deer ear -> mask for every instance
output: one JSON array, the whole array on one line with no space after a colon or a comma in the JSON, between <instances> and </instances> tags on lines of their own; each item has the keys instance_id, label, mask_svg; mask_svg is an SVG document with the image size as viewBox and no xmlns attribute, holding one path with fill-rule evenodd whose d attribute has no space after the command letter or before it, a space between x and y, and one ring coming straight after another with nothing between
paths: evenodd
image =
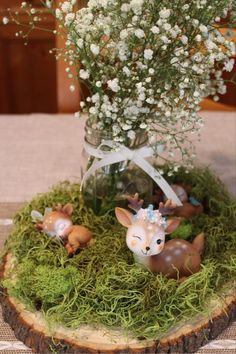
<instances>
[{"instance_id":1,"label":"deer ear","mask_svg":"<svg viewBox=\"0 0 236 354\"><path fill-rule=\"evenodd\" d=\"M122 208L116 207L115 210L116 217L120 224L128 228L132 223L133 215L132 213L127 210Z\"/></svg>"},{"instance_id":2,"label":"deer ear","mask_svg":"<svg viewBox=\"0 0 236 354\"><path fill-rule=\"evenodd\" d=\"M68 203L62 208L62 212L68 215L68 216L72 216L71 215L73 212L73 208L72 204Z\"/></svg>"},{"instance_id":3,"label":"deer ear","mask_svg":"<svg viewBox=\"0 0 236 354\"><path fill-rule=\"evenodd\" d=\"M169 234L175 231L179 225L181 221L180 219L170 219L167 221L167 225L165 229L165 234Z\"/></svg>"}]
</instances>

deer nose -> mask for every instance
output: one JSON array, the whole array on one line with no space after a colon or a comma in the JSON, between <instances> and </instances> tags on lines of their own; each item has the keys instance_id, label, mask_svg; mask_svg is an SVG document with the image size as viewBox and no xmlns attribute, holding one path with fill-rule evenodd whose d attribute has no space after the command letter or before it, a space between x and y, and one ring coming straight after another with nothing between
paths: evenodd
<instances>
[{"instance_id":1,"label":"deer nose","mask_svg":"<svg viewBox=\"0 0 236 354\"><path fill-rule=\"evenodd\" d=\"M150 247L146 247L146 251L149 251L150 249Z\"/></svg>"}]
</instances>

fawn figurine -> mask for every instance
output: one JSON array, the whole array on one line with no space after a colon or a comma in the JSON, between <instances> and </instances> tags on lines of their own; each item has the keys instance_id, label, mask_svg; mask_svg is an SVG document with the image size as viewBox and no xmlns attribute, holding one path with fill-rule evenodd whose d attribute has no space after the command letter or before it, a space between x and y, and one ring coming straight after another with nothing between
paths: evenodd
<instances>
[{"instance_id":1,"label":"fawn figurine","mask_svg":"<svg viewBox=\"0 0 236 354\"><path fill-rule=\"evenodd\" d=\"M204 237L203 233L196 236L192 243L186 241L181 239L175 239L168 241L165 245L165 235L174 231L180 223L180 219L175 219L165 220L159 210L154 210L152 205L145 209L141 208L140 202L138 205L137 200L135 202L139 209L135 215L123 208L115 208L115 213L118 220L121 224L127 228L126 241L128 247L134 254L137 261L145 266L153 272L159 272L170 278L180 279L197 272L200 270L201 259L200 255L204 247ZM162 202L160 208L165 211L165 208L170 209L172 206L169 200L164 206ZM132 209L134 209L131 204Z\"/></svg>"},{"instance_id":2,"label":"fawn figurine","mask_svg":"<svg viewBox=\"0 0 236 354\"><path fill-rule=\"evenodd\" d=\"M64 206L57 205L53 211L51 208L46 208L44 216L39 212L34 210L31 212L31 216L34 222L36 222L36 228L41 231L45 232L48 236L57 238L61 240L64 244L67 251L69 255L74 254L78 249L86 247L92 239L92 235L90 231L85 227L80 225L73 225L71 218L73 211L73 206L69 203Z\"/></svg>"},{"instance_id":3,"label":"fawn figurine","mask_svg":"<svg viewBox=\"0 0 236 354\"><path fill-rule=\"evenodd\" d=\"M45 232L48 236L55 237L59 238L64 236L66 229L72 226L71 216L73 212L73 206L69 203L62 207L59 203L52 211L52 208L46 208L44 215L43 215L37 211L33 210L31 213L32 220L36 222L36 228L41 231Z\"/></svg>"},{"instance_id":4,"label":"fawn figurine","mask_svg":"<svg viewBox=\"0 0 236 354\"><path fill-rule=\"evenodd\" d=\"M170 211L166 214L172 215L178 217L182 217L188 219L189 219L202 213L203 211L203 205L193 197L190 195L188 195L187 190L190 194L191 192L190 187L176 184L172 184L171 186L173 190L176 194L182 203L183 205L175 208ZM157 205L160 200L165 200L165 198L163 195L162 191L158 190L157 190L155 195L154 198L157 203Z\"/></svg>"}]
</instances>

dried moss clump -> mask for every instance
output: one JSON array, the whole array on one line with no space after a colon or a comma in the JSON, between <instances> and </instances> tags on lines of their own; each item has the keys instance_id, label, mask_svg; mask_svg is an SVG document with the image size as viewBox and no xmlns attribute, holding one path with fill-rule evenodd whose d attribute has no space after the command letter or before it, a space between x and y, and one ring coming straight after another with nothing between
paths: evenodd
<instances>
[{"instance_id":1,"label":"dried moss clump","mask_svg":"<svg viewBox=\"0 0 236 354\"><path fill-rule=\"evenodd\" d=\"M236 278L236 204L229 196L224 187L209 170L194 169L191 173L187 174L182 170L170 178L169 182L182 182L192 185L192 195L205 205L205 213L201 216L193 219L184 226L183 237L192 240L200 229L206 233L206 247L201 271L180 284L174 280L169 280L159 274L154 274L136 264L125 243L125 229L119 225L109 212L105 215L98 217L84 206L77 184L62 183L54 188L51 192L37 197L15 216L15 226L6 246L6 252L10 250L15 255L17 262L14 272L17 276L13 284L10 273L4 283L11 295L15 296L32 308L41 309L50 322L56 321L70 328L76 328L81 324L102 325L122 328L126 332L140 338L148 338L159 337L180 320L187 319L200 312L205 311L206 305L213 296L219 296L226 284ZM74 207L73 221L91 228L95 241L94 245L69 259L63 246L58 242L35 230L30 215L32 208L44 213L44 208L57 203L64 203L71 202Z\"/></svg>"}]
</instances>

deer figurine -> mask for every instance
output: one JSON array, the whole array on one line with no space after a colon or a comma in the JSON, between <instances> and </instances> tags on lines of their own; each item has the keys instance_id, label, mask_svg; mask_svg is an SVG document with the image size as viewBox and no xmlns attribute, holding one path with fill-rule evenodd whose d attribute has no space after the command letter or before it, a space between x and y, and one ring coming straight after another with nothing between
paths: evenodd
<instances>
[{"instance_id":1,"label":"deer figurine","mask_svg":"<svg viewBox=\"0 0 236 354\"><path fill-rule=\"evenodd\" d=\"M190 192L189 187L176 184L172 184L171 187L178 197L182 203L182 206L177 206L166 214L170 215L184 218L189 219L202 213L203 211L203 205L193 197L190 195L188 195L187 190ZM158 205L158 201L163 200L167 201L161 190L156 190L154 197L155 203L156 201Z\"/></svg>"},{"instance_id":2,"label":"deer figurine","mask_svg":"<svg viewBox=\"0 0 236 354\"><path fill-rule=\"evenodd\" d=\"M68 253L70 255L74 254L79 248L84 248L89 244L92 239L92 235L90 231L85 227L80 225L73 225L71 218L73 211L73 206L69 203L64 206L58 204L53 211L51 208L46 208L44 215L35 210L31 211L31 216L33 220L36 224L36 228L41 231L45 232L48 236L57 238L63 242Z\"/></svg>"},{"instance_id":3,"label":"deer figurine","mask_svg":"<svg viewBox=\"0 0 236 354\"><path fill-rule=\"evenodd\" d=\"M45 232L48 236L52 237L56 237L58 238L63 237L66 229L72 226L71 216L73 212L73 206L69 203L64 206L62 206L59 204L55 206L54 210L51 208L46 208L44 215L35 210L31 211L31 216L33 220L36 224L36 228L41 231Z\"/></svg>"},{"instance_id":4,"label":"deer figurine","mask_svg":"<svg viewBox=\"0 0 236 354\"><path fill-rule=\"evenodd\" d=\"M173 239L165 243L165 235L174 231L180 223L180 219L175 219L165 220L159 210L154 210L152 205L145 209L141 208L141 203L135 199L130 207L136 211L136 216L126 209L120 208L115 208L115 213L118 220L123 226L127 228L126 241L128 247L134 254L137 261L153 272L161 273L170 278L179 279L184 278L200 270L201 259L200 255L204 247L204 237L203 232L196 236L192 243L181 239ZM175 208L168 200L166 204L160 203L160 207L165 213L165 209Z\"/></svg>"},{"instance_id":5,"label":"deer figurine","mask_svg":"<svg viewBox=\"0 0 236 354\"><path fill-rule=\"evenodd\" d=\"M203 205L194 198L191 196L189 196L183 186L175 184L171 185L171 186L183 204L184 205L175 208L173 216L174 215L178 217L183 217L188 219L203 213Z\"/></svg>"}]
</instances>

